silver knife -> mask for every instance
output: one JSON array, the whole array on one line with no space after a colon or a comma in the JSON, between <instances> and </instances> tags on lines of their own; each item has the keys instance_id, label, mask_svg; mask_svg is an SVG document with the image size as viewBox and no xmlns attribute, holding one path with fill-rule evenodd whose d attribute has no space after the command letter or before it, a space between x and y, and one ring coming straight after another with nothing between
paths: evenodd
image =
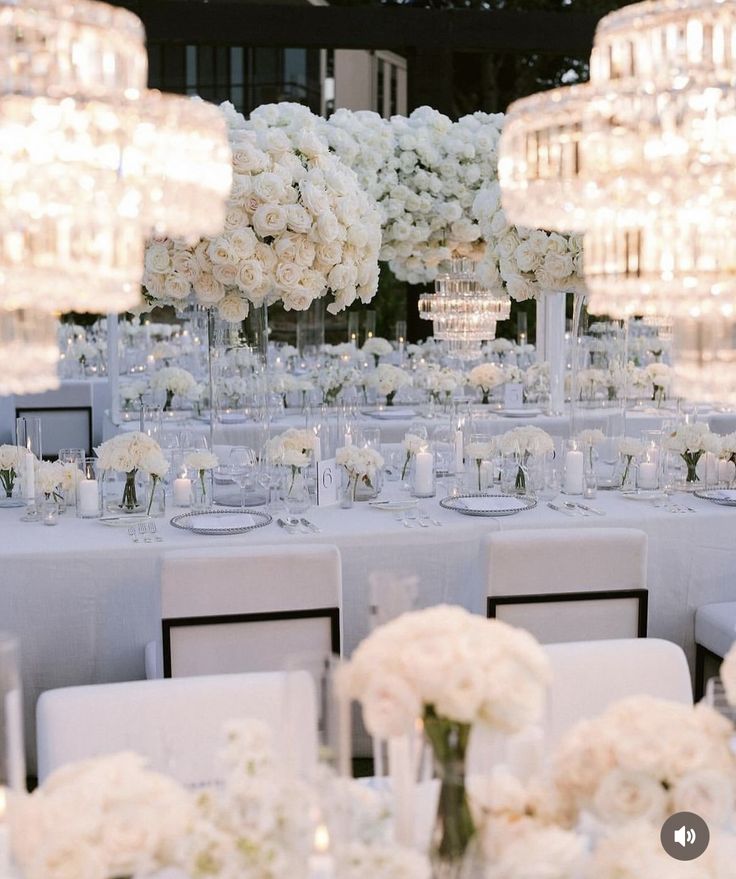
<instances>
[{"instance_id":1,"label":"silver knife","mask_svg":"<svg viewBox=\"0 0 736 879\"><path fill-rule=\"evenodd\" d=\"M314 533L318 533L321 529L309 520L305 518L301 518L300 521L303 526L305 526Z\"/></svg>"},{"instance_id":2,"label":"silver knife","mask_svg":"<svg viewBox=\"0 0 736 879\"><path fill-rule=\"evenodd\" d=\"M547 502L547 506L551 509L569 516L575 516L575 513L571 511L558 506L551 502Z\"/></svg>"},{"instance_id":3,"label":"silver knife","mask_svg":"<svg viewBox=\"0 0 736 879\"><path fill-rule=\"evenodd\" d=\"M577 503L576 506L585 511L601 516L605 516L606 514L605 512L595 508L586 505L581 503Z\"/></svg>"}]
</instances>

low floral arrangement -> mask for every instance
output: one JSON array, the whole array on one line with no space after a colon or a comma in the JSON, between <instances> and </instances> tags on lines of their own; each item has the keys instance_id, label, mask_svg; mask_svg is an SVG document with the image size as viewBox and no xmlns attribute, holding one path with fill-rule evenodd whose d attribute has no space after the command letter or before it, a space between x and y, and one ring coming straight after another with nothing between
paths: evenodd
<instances>
[{"instance_id":1,"label":"low floral arrangement","mask_svg":"<svg viewBox=\"0 0 736 879\"><path fill-rule=\"evenodd\" d=\"M9 812L14 855L26 879L69 879L73 877L125 877L149 874L177 862L177 852L193 825L196 813L193 800L178 784L162 775L145 769L143 759L129 752L67 765L56 771L32 794L15 800Z\"/></svg>"},{"instance_id":2,"label":"low floral arrangement","mask_svg":"<svg viewBox=\"0 0 736 879\"><path fill-rule=\"evenodd\" d=\"M133 403L137 400L139 407L142 406L142 400L149 388L147 379L140 379L120 383L120 397L123 405L123 409L128 410L132 407Z\"/></svg>"},{"instance_id":3,"label":"low floral arrangement","mask_svg":"<svg viewBox=\"0 0 736 879\"><path fill-rule=\"evenodd\" d=\"M406 477L407 472L412 459L416 454L427 447L427 439L416 434L406 433L402 442L405 453L405 458L402 466L401 477L402 482Z\"/></svg>"},{"instance_id":4,"label":"low floral arrangement","mask_svg":"<svg viewBox=\"0 0 736 879\"><path fill-rule=\"evenodd\" d=\"M476 464L477 474L478 491L482 491L482 481L481 474L483 461L488 461L493 457L496 447L496 440L490 439L486 441L467 443L464 448L464 458L465 462L472 461Z\"/></svg>"},{"instance_id":5,"label":"low floral arrangement","mask_svg":"<svg viewBox=\"0 0 736 879\"><path fill-rule=\"evenodd\" d=\"M139 432L121 433L102 443L95 451L100 467L103 471L123 472L126 477L121 502L118 506L123 512L133 512L139 509L136 484L136 476L139 470L149 475L155 482L167 473L169 466L158 443L146 434Z\"/></svg>"},{"instance_id":6,"label":"low floral arrangement","mask_svg":"<svg viewBox=\"0 0 736 879\"><path fill-rule=\"evenodd\" d=\"M304 377L296 376L290 373L285 372L274 374L271 378L271 384L273 391L281 395L283 399L285 408L287 405L287 396L291 393L300 393L303 395L312 390L314 386L312 380Z\"/></svg>"},{"instance_id":7,"label":"low floral arrangement","mask_svg":"<svg viewBox=\"0 0 736 879\"><path fill-rule=\"evenodd\" d=\"M312 430L290 428L281 434L268 440L265 447L266 458L270 463L298 469L308 466L311 462L316 443L316 436Z\"/></svg>"},{"instance_id":8,"label":"low floral arrangement","mask_svg":"<svg viewBox=\"0 0 736 879\"><path fill-rule=\"evenodd\" d=\"M436 404L443 403L447 405L451 402L453 394L464 385L465 379L462 373L448 367L440 367L431 365L418 372L414 382L416 386L427 390L430 398Z\"/></svg>"},{"instance_id":9,"label":"low floral arrangement","mask_svg":"<svg viewBox=\"0 0 736 879\"><path fill-rule=\"evenodd\" d=\"M621 437L618 442L618 452L625 462L621 482L621 487L626 488L629 484L629 479L632 472L631 466L634 459L643 453L644 449L644 445L639 439L628 437Z\"/></svg>"},{"instance_id":10,"label":"low floral arrangement","mask_svg":"<svg viewBox=\"0 0 736 879\"><path fill-rule=\"evenodd\" d=\"M12 498L16 480L19 474L26 451L18 446L9 444L4 444L0 446L0 485L5 493L6 498Z\"/></svg>"},{"instance_id":11,"label":"low floral arrangement","mask_svg":"<svg viewBox=\"0 0 736 879\"><path fill-rule=\"evenodd\" d=\"M411 378L402 368L389 364L380 364L375 371L365 377L366 386L374 388L378 394L385 397L387 406L393 405L394 399L397 392L401 388L412 384Z\"/></svg>"},{"instance_id":12,"label":"low floral arrangement","mask_svg":"<svg viewBox=\"0 0 736 879\"><path fill-rule=\"evenodd\" d=\"M184 459L183 464L187 469L197 472L203 500L203 503L207 498L207 492L205 478L207 472L217 467L219 463L218 456L207 450L198 450L189 453Z\"/></svg>"},{"instance_id":13,"label":"low floral arrangement","mask_svg":"<svg viewBox=\"0 0 736 879\"><path fill-rule=\"evenodd\" d=\"M535 457L540 458L554 451L554 443L552 437L542 429L532 426L522 426L511 430L500 436L497 441L497 448L502 455L514 455L518 463L515 481L515 490L521 492L525 492L527 488L527 469L530 458Z\"/></svg>"},{"instance_id":14,"label":"low floral arrangement","mask_svg":"<svg viewBox=\"0 0 736 879\"><path fill-rule=\"evenodd\" d=\"M378 484L378 476L384 464L384 459L376 450L369 448L362 448L352 445L337 449L335 458L338 465L343 467L348 479L348 484L345 491L352 501L356 500L359 486L363 486L374 492Z\"/></svg>"},{"instance_id":15,"label":"low floral arrangement","mask_svg":"<svg viewBox=\"0 0 736 879\"><path fill-rule=\"evenodd\" d=\"M357 370L352 367L341 362L337 361L313 372L312 381L322 390L325 403L333 406L344 389L352 387L356 384L358 376Z\"/></svg>"},{"instance_id":16,"label":"low floral arrangement","mask_svg":"<svg viewBox=\"0 0 736 879\"><path fill-rule=\"evenodd\" d=\"M595 447L599 445L605 441L605 436L602 430L598 429L585 429L578 432L576 438L580 446L587 451L588 458L587 465L592 472L594 465Z\"/></svg>"},{"instance_id":17,"label":"low floral arrangement","mask_svg":"<svg viewBox=\"0 0 736 879\"><path fill-rule=\"evenodd\" d=\"M733 728L729 721L702 703L692 706L644 696L635 696L616 702L598 717L581 722L564 737L554 757L553 778L560 797L574 815L587 811L608 826L643 820L653 823L658 829L666 816L681 811L691 811L700 815L714 827L723 825L731 817L736 783L736 762L730 747Z\"/></svg>"},{"instance_id":18,"label":"low floral arrangement","mask_svg":"<svg viewBox=\"0 0 736 879\"><path fill-rule=\"evenodd\" d=\"M171 408L174 396L189 397L197 388L197 382L193 375L186 370L179 367L165 367L155 372L150 381L150 386L153 391L164 391L167 397L163 408L166 412Z\"/></svg>"},{"instance_id":19,"label":"low floral arrangement","mask_svg":"<svg viewBox=\"0 0 736 879\"><path fill-rule=\"evenodd\" d=\"M361 349L363 353L369 356L373 356L375 362L375 366L379 366L380 357L390 355L393 351L393 347L387 339L380 337L373 337L366 339Z\"/></svg>"},{"instance_id":20,"label":"low floral arrangement","mask_svg":"<svg viewBox=\"0 0 736 879\"><path fill-rule=\"evenodd\" d=\"M472 369L468 376L468 381L471 386L479 388L482 394L482 403L487 404L489 401L489 397L493 389L504 384L507 380L506 375L502 367L492 363L482 363Z\"/></svg>"},{"instance_id":21,"label":"low floral arrangement","mask_svg":"<svg viewBox=\"0 0 736 879\"><path fill-rule=\"evenodd\" d=\"M699 479L697 469L698 461L705 452L720 453L720 438L715 434L711 432L707 424L701 422L679 425L666 439L667 446L670 450L678 452L685 463L687 469L686 482L690 484L698 483Z\"/></svg>"},{"instance_id":22,"label":"low floral arrangement","mask_svg":"<svg viewBox=\"0 0 736 879\"><path fill-rule=\"evenodd\" d=\"M645 367L645 373L652 387L652 400L656 402L658 406L663 402L672 385L673 379L673 373L671 367L666 364L659 362L655 362Z\"/></svg>"},{"instance_id":23,"label":"low floral arrangement","mask_svg":"<svg viewBox=\"0 0 736 879\"><path fill-rule=\"evenodd\" d=\"M35 462L35 480L37 488L43 493L46 500L53 499L57 501L64 500L61 491L61 484L65 476L64 466L58 461L52 462L40 460Z\"/></svg>"},{"instance_id":24,"label":"low floral arrangement","mask_svg":"<svg viewBox=\"0 0 736 879\"><path fill-rule=\"evenodd\" d=\"M442 862L455 861L463 857L476 831L467 799L463 769L470 732L474 723L505 732L514 732L540 718L550 674L547 658L536 640L525 631L468 612L459 607L442 605L403 615L376 630L358 646L344 669L341 685L345 693L362 702L365 725L373 736L383 740L412 732L419 717L438 764L444 768L438 813L443 827L437 855Z\"/></svg>"}]
</instances>

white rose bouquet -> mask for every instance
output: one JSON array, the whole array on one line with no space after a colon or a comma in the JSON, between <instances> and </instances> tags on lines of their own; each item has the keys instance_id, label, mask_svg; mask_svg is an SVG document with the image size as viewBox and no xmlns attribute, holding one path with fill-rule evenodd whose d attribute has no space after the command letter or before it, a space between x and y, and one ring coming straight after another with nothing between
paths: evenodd
<instances>
[{"instance_id":1,"label":"white rose bouquet","mask_svg":"<svg viewBox=\"0 0 736 879\"><path fill-rule=\"evenodd\" d=\"M608 389L609 381L606 371L602 369L594 368L588 368L578 371L577 378L579 399L591 401L595 400L596 396L600 391Z\"/></svg>"},{"instance_id":2,"label":"white rose bouquet","mask_svg":"<svg viewBox=\"0 0 736 879\"><path fill-rule=\"evenodd\" d=\"M666 364L659 362L654 362L645 367L645 373L652 386L652 399L660 406L672 384L673 378L672 369Z\"/></svg>"},{"instance_id":3,"label":"white rose bouquet","mask_svg":"<svg viewBox=\"0 0 736 879\"><path fill-rule=\"evenodd\" d=\"M286 310L304 310L330 290L335 298L326 308L335 314L358 299L368 303L377 291L381 222L374 200L362 189L355 174L330 150L323 129L325 123L301 105L288 103L267 105L257 108L247 121L227 102L220 107L227 120L233 156L233 182L223 232L215 238L204 238L191 248L180 241L152 240L146 249L144 282L150 301L176 303L189 298L192 293L198 304L217 308L222 319L236 323L245 319L250 307L281 301Z\"/></svg>"},{"instance_id":4,"label":"white rose bouquet","mask_svg":"<svg viewBox=\"0 0 736 879\"><path fill-rule=\"evenodd\" d=\"M427 447L427 442L426 438L408 432L404 437L402 444L406 454L401 473L401 481L405 479L408 468L413 457L419 452L423 450Z\"/></svg>"},{"instance_id":5,"label":"white rose bouquet","mask_svg":"<svg viewBox=\"0 0 736 879\"><path fill-rule=\"evenodd\" d=\"M489 460L494 455L496 447L496 443L493 439L486 442L479 442L467 443L464 448L464 458L466 462L471 460L475 462L477 470L478 486L478 491L482 491L482 482L481 471L483 462Z\"/></svg>"},{"instance_id":6,"label":"white rose bouquet","mask_svg":"<svg viewBox=\"0 0 736 879\"><path fill-rule=\"evenodd\" d=\"M166 776L145 769L143 759L131 753L122 753L66 765L50 775L46 781L30 795L18 798L9 814L12 825L13 853L26 879L68 879L72 877L119 877L151 874L176 862L179 840L189 832L195 813L194 804L188 792Z\"/></svg>"},{"instance_id":7,"label":"white rose bouquet","mask_svg":"<svg viewBox=\"0 0 736 879\"><path fill-rule=\"evenodd\" d=\"M502 367L492 363L483 363L474 367L470 372L468 376L468 381L471 386L479 388L482 394L482 403L487 404L492 390L506 382L506 376Z\"/></svg>"},{"instance_id":8,"label":"white rose bouquet","mask_svg":"<svg viewBox=\"0 0 736 879\"><path fill-rule=\"evenodd\" d=\"M289 393L296 392L302 394L302 402L305 398L304 395L314 388L313 381L308 378L296 376L290 373L283 372L272 375L271 380L271 386L274 391L282 396L285 409L288 405L287 397Z\"/></svg>"},{"instance_id":9,"label":"white rose bouquet","mask_svg":"<svg viewBox=\"0 0 736 879\"><path fill-rule=\"evenodd\" d=\"M150 381L150 386L153 391L165 391L166 397L163 411L168 411L171 407L175 394L184 397L188 397L197 386L196 380L192 374L183 368L175 367L165 367L155 372Z\"/></svg>"},{"instance_id":10,"label":"white rose bouquet","mask_svg":"<svg viewBox=\"0 0 736 879\"><path fill-rule=\"evenodd\" d=\"M542 429L532 426L523 426L511 430L503 434L498 440L498 448L502 455L513 455L518 465L515 480L515 490L522 493L526 492L529 460L533 457L540 457L554 451L554 443L551 436Z\"/></svg>"},{"instance_id":11,"label":"white rose bouquet","mask_svg":"<svg viewBox=\"0 0 736 879\"><path fill-rule=\"evenodd\" d=\"M392 406L397 392L400 388L413 384L411 378L402 368L389 364L380 364L377 369L366 377L366 386L375 388L378 394L386 397L386 406Z\"/></svg>"},{"instance_id":12,"label":"white rose bouquet","mask_svg":"<svg viewBox=\"0 0 736 879\"><path fill-rule=\"evenodd\" d=\"M718 455L720 451L720 441L719 436L711 432L707 424L701 422L679 425L666 439L667 446L670 450L678 452L685 463L687 469L686 482L690 485L698 482L697 464L703 454L708 451Z\"/></svg>"},{"instance_id":13,"label":"white rose bouquet","mask_svg":"<svg viewBox=\"0 0 736 879\"><path fill-rule=\"evenodd\" d=\"M344 468L348 481L346 488L345 497L352 502L357 499L359 485L365 486L373 496L378 486L378 477L381 469L384 465L384 459L376 450L369 448L359 448L352 445L339 448L336 452L336 463Z\"/></svg>"},{"instance_id":14,"label":"white rose bouquet","mask_svg":"<svg viewBox=\"0 0 736 879\"><path fill-rule=\"evenodd\" d=\"M391 343L387 339L380 337L373 337L366 339L361 349L364 354L374 356L375 366L377 367L381 357L391 354L393 350Z\"/></svg>"},{"instance_id":15,"label":"white rose bouquet","mask_svg":"<svg viewBox=\"0 0 736 879\"><path fill-rule=\"evenodd\" d=\"M418 717L423 717L424 730L438 762L446 768L463 764L472 724L478 724L512 733L539 718L543 709L544 695L550 672L545 654L531 635L496 620L489 620L456 607L442 605L406 614L375 630L354 652L340 682L345 693L362 702L365 724L371 735L384 739L411 732ZM439 804L445 826L438 852L440 859L449 861L461 858L475 832L463 781L454 772L444 772Z\"/></svg>"},{"instance_id":16,"label":"white rose bouquet","mask_svg":"<svg viewBox=\"0 0 736 879\"><path fill-rule=\"evenodd\" d=\"M553 762L553 780L562 798L575 812L590 811L605 824L621 824L644 819L659 827L665 816L683 810L696 812L714 825L725 823L731 817L736 779L736 764L729 745L733 730L729 721L702 703L694 707L645 696L637 696L617 701L598 717L581 722L563 738Z\"/></svg>"},{"instance_id":17,"label":"white rose bouquet","mask_svg":"<svg viewBox=\"0 0 736 879\"><path fill-rule=\"evenodd\" d=\"M11 498L13 494L16 479L22 465L22 456L25 456L25 450L15 445L7 444L2 444L0 447L0 485L4 491L6 498Z\"/></svg>"},{"instance_id":18,"label":"white rose bouquet","mask_svg":"<svg viewBox=\"0 0 736 879\"><path fill-rule=\"evenodd\" d=\"M158 479L164 476L169 466L157 442L147 435L140 432L121 433L105 442L95 449L100 468L105 471L124 472L126 477L121 503L117 506L125 512L134 512L139 508L137 495L136 476L140 470Z\"/></svg>"}]
</instances>

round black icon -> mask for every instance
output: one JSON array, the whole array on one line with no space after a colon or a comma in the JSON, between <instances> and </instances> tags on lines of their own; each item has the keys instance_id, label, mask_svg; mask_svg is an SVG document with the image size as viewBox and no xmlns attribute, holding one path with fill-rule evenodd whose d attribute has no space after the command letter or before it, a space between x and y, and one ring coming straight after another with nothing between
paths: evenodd
<instances>
[{"instance_id":1,"label":"round black icon","mask_svg":"<svg viewBox=\"0 0 736 879\"><path fill-rule=\"evenodd\" d=\"M663 848L672 858L682 861L689 861L700 857L708 848L710 837L708 826L704 820L695 813L687 812L679 812L669 817L662 826L660 837Z\"/></svg>"}]
</instances>

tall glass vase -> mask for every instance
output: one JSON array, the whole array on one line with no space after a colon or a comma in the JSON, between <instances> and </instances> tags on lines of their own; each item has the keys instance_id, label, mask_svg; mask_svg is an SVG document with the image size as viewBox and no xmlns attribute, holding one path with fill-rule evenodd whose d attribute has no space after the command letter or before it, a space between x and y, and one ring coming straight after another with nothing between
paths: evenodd
<instances>
[{"instance_id":1,"label":"tall glass vase","mask_svg":"<svg viewBox=\"0 0 736 879\"><path fill-rule=\"evenodd\" d=\"M424 732L433 752L436 771L440 781L440 790L435 827L431 843L430 856L435 879L469 879L476 876L478 868L478 854L476 844L476 831L469 804L466 783L466 753L472 725L454 721L438 716L430 710L424 717Z\"/></svg>"}]
</instances>

